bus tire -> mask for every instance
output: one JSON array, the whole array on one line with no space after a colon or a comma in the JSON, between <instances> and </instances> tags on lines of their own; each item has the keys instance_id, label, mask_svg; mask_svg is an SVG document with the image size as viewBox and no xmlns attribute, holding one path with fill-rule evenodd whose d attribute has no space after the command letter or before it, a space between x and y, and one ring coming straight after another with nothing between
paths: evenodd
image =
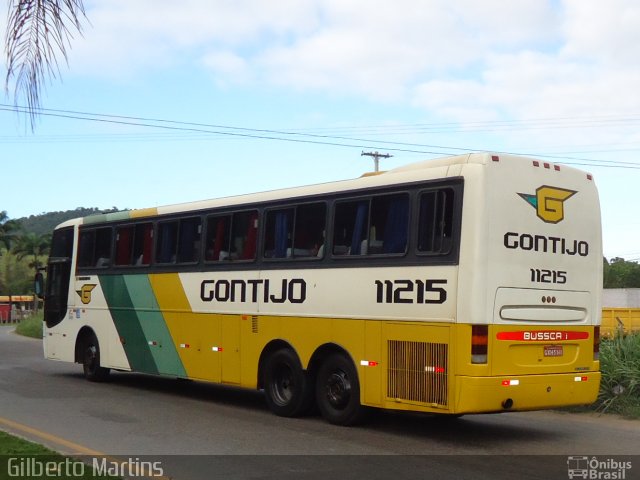
<instances>
[{"instance_id":1,"label":"bus tire","mask_svg":"<svg viewBox=\"0 0 640 480\"><path fill-rule=\"evenodd\" d=\"M84 375L87 380L94 382L102 382L107 380L110 372L109 368L100 367L100 350L98 341L95 334L91 333L85 340L82 349L82 360Z\"/></svg>"},{"instance_id":2,"label":"bus tire","mask_svg":"<svg viewBox=\"0 0 640 480\"><path fill-rule=\"evenodd\" d=\"M268 358L265 366L264 389L266 402L270 410L278 416L289 417L295 417L306 413L310 408L313 401L313 393L312 384L307 373L303 370L297 355L291 349L283 348L272 353Z\"/></svg>"},{"instance_id":3,"label":"bus tire","mask_svg":"<svg viewBox=\"0 0 640 480\"><path fill-rule=\"evenodd\" d=\"M316 399L318 407L324 419L333 424L346 426L356 424L362 421L365 415L365 409L360 403L360 389L357 371L351 359L341 353L333 353L324 360L318 372L316 387Z\"/></svg>"}]
</instances>

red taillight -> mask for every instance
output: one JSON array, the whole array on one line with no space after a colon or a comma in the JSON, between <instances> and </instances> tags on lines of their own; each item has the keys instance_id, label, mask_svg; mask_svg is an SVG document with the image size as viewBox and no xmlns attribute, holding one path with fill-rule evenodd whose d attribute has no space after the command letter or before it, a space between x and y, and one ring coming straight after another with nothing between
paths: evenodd
<instances>
[{"instance_id":1,"label":"red taillight","mask_svg":"<svg viewBox=\"0 0 640 480\"><path fill-rule=\"evenodd\" d=\"M486 364L488 360L488 325L473 325L472 328L471 357L471 363L476 364Z\"/></svg>"},{"instance_id":2,"label":"red taillight","mask_svg":"<svg viewBox=\"0 0 640 480\"><path fill-rule=\"evenodd\" d=\"M599 359L600 334L600 326L595 326L594 329L594 334L593 353L593 357L594 361L598 361Z\"/></svg>"}]
</instances>

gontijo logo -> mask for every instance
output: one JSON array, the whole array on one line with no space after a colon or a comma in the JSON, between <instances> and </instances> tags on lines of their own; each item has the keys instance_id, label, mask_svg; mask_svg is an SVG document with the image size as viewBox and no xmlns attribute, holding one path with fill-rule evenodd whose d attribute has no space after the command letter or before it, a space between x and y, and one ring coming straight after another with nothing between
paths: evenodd
<instances>
[{"instance_id":1,"label":"gontijo logo","mask_svg":"<svg viewBox=\"0 0 640 480\"><path fill-rule=\"evenodd\" d=\"M91 293L93 289L98 285L94 284L84 284L81 288L81 289L76 291L76 292L80 297L81 300L83 304L89 304L91 301Z\"/></svg>"},{"instance_id":2,"label":"gontijo logo","mask_svg":"<svg viewBox=\"0 0 640 480\"><path fill-rule=\"evenodd\" d=\"M535 195L530 194L518 193L519 196L536 209L537 215L540 219L547 223L558 223L564 219L564 202L576 193L576 191L555 187L543 185L537 189Z\"/></svg>"}]
</instances>

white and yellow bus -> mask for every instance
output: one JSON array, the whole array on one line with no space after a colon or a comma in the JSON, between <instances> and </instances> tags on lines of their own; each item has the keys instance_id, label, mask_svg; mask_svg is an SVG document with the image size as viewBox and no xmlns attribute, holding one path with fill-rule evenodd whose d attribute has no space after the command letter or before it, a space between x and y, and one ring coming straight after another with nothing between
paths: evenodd
<instances>
[{"instance_id":1,"label":"white and yellow bus","mask_svg":"<svg viewBox=\"0 0 640 480\"><path fill-rule=\"evenodd\" d=\"M599 202L592 175L573 168L509 155L478 153L422 162L351 180L178 205L92 216L62 223L54 232L45 293L44 349L46 358L83 364L87 380L104 380L111 369L192 379L264 390L269 409L281 416L299 416L316 404L325 419L336 424L354 424L368 407L459 415L473 413L531 410L594 402L599 391L599 327L601 311L602 250Z\"/></svg>"}]
</instances>

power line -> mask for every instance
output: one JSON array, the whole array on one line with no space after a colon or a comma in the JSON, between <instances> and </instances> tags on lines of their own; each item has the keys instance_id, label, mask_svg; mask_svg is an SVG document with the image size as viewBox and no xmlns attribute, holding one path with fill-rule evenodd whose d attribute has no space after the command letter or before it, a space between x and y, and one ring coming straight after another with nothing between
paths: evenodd
<instances>
[{"instance_id":1,"label":"power line","mask_svg":"<svg viewBox=\"0 0 640 480\"><path fill-rule=\"evenodd\" d=\"M375 144L371 145L372 140L364 138L305 133L297 131L262 129L161 119L65 110L49 109L42 108L37 110L38 114L44 116L148 128L155 128L177 132L185 132L197 134L215 135L322 145L366 149L374 149L384 143L385 149L396 152L437 155L450 155L455 152L468 152L485 151L485 148L468 148L393 141L389 140L375 140ZM563 160L563 164L597 167L640 169L640 164L632 162L614 161L559 155L539 154L528 152L518 152L496 151L496 153L530 156L559 160ZM11 111L21 113L28 113L25 107L0 104L0 111ZM400 147L428 148L438 150L418 150Z\"/></svg>"}]
</instances>

